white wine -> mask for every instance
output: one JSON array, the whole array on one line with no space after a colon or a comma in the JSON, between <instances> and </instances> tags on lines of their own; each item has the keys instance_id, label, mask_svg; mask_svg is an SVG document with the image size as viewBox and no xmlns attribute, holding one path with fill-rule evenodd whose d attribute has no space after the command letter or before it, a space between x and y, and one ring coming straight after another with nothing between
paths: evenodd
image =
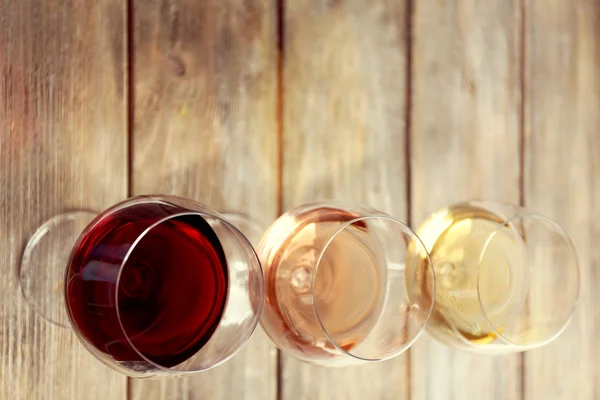
<instances>
[{"instance_id":1,"label":"white wine","mask_svg":"<svg viewBox=\"0 0 600 400\"><path fill-rule=\"evenodd\" d=\"M264 267L266 291L265 306L261 322L269 335L279 346L299 358L312 363L321 359L332 359L339 352L338 348L349 351L366 338L380 316L385 300L386 271L383 249L370 234L367 224L362 221L355 222L336 234L346 224L360 216L345 209L320 206L305 206L279 218L266 233L258 248ZM327 244L327 248L319 263L319 257ZM334 239L328 242L335 235Z\"/></svg>"},{"instance_id":2,"label":"white wine","mask_svg":"<svg viewBox=\"0 0 600 400\"><path fill-rule=\"evenodd\" d=\"M526 297L524 288L527 280L523 266L525 259L523 236L517 227L509 224L501 213L476 203L465 203L446 208L430 216L420 227L417 232L428 251L435 270L436 284L434 308L426 329L436 338L451 346L477 351L478 345L485 345L488 353L496 345L501 352L504 342L499 337L505 329L511 329L517 313L522 309ZM430 277L420 271L429 268L422 257L411 263L407 263L407 267L416 268L414 275L416 279L406 281L410 291L432 298L433 293L427 291Z\"/></svg>"}]
</instances>

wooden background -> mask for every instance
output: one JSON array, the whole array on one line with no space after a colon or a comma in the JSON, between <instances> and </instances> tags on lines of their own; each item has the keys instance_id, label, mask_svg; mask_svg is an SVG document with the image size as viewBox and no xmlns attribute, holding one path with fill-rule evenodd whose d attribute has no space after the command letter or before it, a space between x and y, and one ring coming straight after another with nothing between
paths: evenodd
<instances>
[{"instance_id":1,"label":"wooden background","mask_svg":"<svg viewBox=\"0 0 600 400\"><path fill-rule=\"evenodd\" d=\"M600 399L600 344L595 343L600 323L600 246L595 242L600 235L600 0L0 0L0 399L164 400L169 399ZM93 359L68 330L57 328L41 320L27 307L17 284L19 262L24 243L37 226L56 213L73 208L102 209L131 195L157 192L177 194L203 202L214 208L246 212L267 226L280 212L310 200L333 198L368 203L416 226L431 212L452 202L473 198L519 202L560 222L571 235L580 256L582 277L581 303L575 320L557 341L542 349L504 357L475 356L453 351L424 336L409 352L389 362L348 369L325 369L302 364L278 352L259 331L236 358L216 369L189 378L164 381L126 379Z\"/></svg>"}]
</instances>

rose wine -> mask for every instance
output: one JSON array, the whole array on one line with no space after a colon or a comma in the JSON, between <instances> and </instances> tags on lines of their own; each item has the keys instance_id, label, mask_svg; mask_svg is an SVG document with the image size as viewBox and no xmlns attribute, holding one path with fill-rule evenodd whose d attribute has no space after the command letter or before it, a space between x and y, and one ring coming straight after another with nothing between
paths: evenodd
<instances>
[{"instance_id":1,"label":"rose wine","mask_svg":"<svg viewBox=\"0 0 600 400\"><path fill-rule=\"evenodd\" d=\"M432 215L422 224L417 233L429 251L435 269L436 285L434 308L427 327L428 331L439 340L451 346L470 349L474 345L485 344L488 352L497 345L496 341L524 304L525 291L518 289L527 278L522 275L524 259L522 235L515 226L506 223L506 219L499 213L475 204L461 204L444 209ZM407 267L415 267L416 280L406 283L417 287L410 291L431 298L430 274L423 273L429 266L422 257L421 262L407 263ZM495 321L495 326L491 325L490 320Z\"/></svg>"},{"instance_id":2,"label":"rose wine","mask_svg":"<svg viewBox=\"0 0 600 400\"><path fill-rule=\"evenodd\" d=\"M277 220L266 233L258 250L262 258L266 284L265 307L261 321L267 332L278 345L299 358L308 361L331 358L337 350L331 341L333 339L338 347L349 351L365 339L379 318L384 304L386 275L383 251L374 243L364 222L359 221L338 232L346 224L359 216L343 209L324 207L307 206L299 210L284 215ZM327 244L327 248L319 262L319 257ZM328 242L337 233L335 238Z\"/></svg>"},{"instance_id":3,"label":"rose wine","mask_svg":"<svg viewBox=\"0 0 600 400\"><path fill-rule=\"evenodd\" d=\"M196 353L211 337L218 325L224 310L228 288L228 269L223 249L212 227L199 214L178 215L186 211L175 206L159 202L139 202L125 207L115 206L91 223L79 239L72 253L66 275L66 303L73 326L88 344L126 365L134 365L148 361L167 368L180 364ZM174 216L158 223L170 215Z\"/></svg>"}]
</instances>

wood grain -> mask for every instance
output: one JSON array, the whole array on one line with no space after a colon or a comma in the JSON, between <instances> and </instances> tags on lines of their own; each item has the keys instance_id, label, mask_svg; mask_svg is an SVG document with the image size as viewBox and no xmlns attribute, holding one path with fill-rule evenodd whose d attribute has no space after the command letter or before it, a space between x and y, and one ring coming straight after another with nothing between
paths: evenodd
<instances>
[{"instance_id":1,"label":"wood grain","mask_svg":"<svg viewBox=\"0 0 600 400\"><path fill-rule=\"evenodd\" d=\"M411 161L412 183L412 220L415 228L432 212L458 201L481 198L519 203L520 79L520 40L521 8L518 0L441 2L432 0L416 1L413 19L413 84ZM412 399L514 399L520 396L520 365L518 356L489 357L472 355L445 347L427 336L417 342L411 352Z\"/></svg>"},{"instance_id":2,"label":"wood grain","mask_svg":"<svg viewBox=\"0 0 600 400\"><path fill-rule=\"evenodd\" d=\"M335 199L364 203L393 214L404 221L407 213L405 155L406 62L405 19L406 2L351 0L344 1L296 0L285 2L284 62L283 81L284 92L283 193L284 210L309 202L326 199ZM408 397L407 358L405 354L389 362L342 369L326 369L301 363L288 356L282 357L281 399L395 399Z\"/></svg>"},{"instance_id":3,"label":"wood grain","mask_svg":"<svg viewBox=\"0 0 600 400\"><path fill-rule=\"evenodd\" d=\"M75 2L24 0L17 2L0 0L0 285L2 296L0 304L0 399L125 399L126 378L98 362L83 348L70 330L57 327L43 320L28 307L21 293L18 280L21 255L27 239L41 223L58 213L75 208L102 209L126 197L127 180L125 78L125 10L121 2L116 0L87 1L84 7Z\"/></svg>"},{"instance_id":4,"label":"wood grain","mask_svg":"<svg viewBox=\"0 0 600 400\"><path fill-rule=\"evenodd\" d=\"M600 327L600 296L597 289L600 282L600 251L596 243L599 231L600 211L600 118L599 114L600 106L600 3L593 0L580 0L568 2L528 0L526 4L526 74L525 203L528 209L544 214L554 219L568 231L578 252L581 271L581 284L579 308L575 318L562 336L548 346L525 354L525 399L549 398L556 399L598 399L600 395L598 359L600 355L596 332Z\"/></svg>"},{"instance_id":5,"label":"wood grain","mask_svg":"<svg viewBox=\"0 0 600 400\"><path fill-rule=\"evenodd\" d=\"M217 210L244 212L266 226L276 218L277 184L277 65L275 4L268 0L163 0L146 1L136 0L134 4L135 42L134 67L135 117L133 141L133 194L156 192L174 194L200 201ZM132 399L274 399L276 388L276 350L259 329L239 355L219 367L184 379L164 381L132 381Z\"/></svg>"}]
</instances>

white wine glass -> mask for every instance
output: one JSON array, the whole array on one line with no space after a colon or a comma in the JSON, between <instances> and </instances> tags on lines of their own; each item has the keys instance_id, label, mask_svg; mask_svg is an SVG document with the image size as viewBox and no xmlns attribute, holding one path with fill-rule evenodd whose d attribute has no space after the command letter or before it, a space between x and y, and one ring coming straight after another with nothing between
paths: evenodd
<instances>
[{"instance_id":1,"label":"white wine glass","mask_svg":"<svg viewBox=\"0 0 600 400\"><path fill-rule=\"evenodd\" d=\"M273 223L264 235L257 249L262 262L265 275L265 305L261 322L264 329L279 348L305 362L329 366L338 366L386 360L399 354L409 348L422 332L433 307L433 298L419 296L408 291L416 285L407 285L405 281L415 279L406 272L418 270L405 266L408 259L426 269L429 259L424 246L410 228L386 214L366 206L341 204L328 202L305 205L285 213ZM436 292L432 267L425 283L431 293ZM425 259L408 256L411 251Z\"/></svg>"},{"instance_id":2,"label":"white wine glass","mask_svg":"<svg viewBox=\"0 0 600 400\"><path fill-rule=\"evenodd\" d=\"M412 288L423 296L435 298L435 305L426 331L444 344L476 353L498 354L522 351L542 346L556 339L569 323L576 308L579 294L579 272L576 251L568 235L557 223L542 215L530 213L517 205L480 201L473 201L452 205L430 215L417 231L433 261L437 285L435 294L426 288ZM419 284L422 273L428 273L428 266L423 272L415 271L418 279L411 281Z\"/></svg>"}]
</instances>

